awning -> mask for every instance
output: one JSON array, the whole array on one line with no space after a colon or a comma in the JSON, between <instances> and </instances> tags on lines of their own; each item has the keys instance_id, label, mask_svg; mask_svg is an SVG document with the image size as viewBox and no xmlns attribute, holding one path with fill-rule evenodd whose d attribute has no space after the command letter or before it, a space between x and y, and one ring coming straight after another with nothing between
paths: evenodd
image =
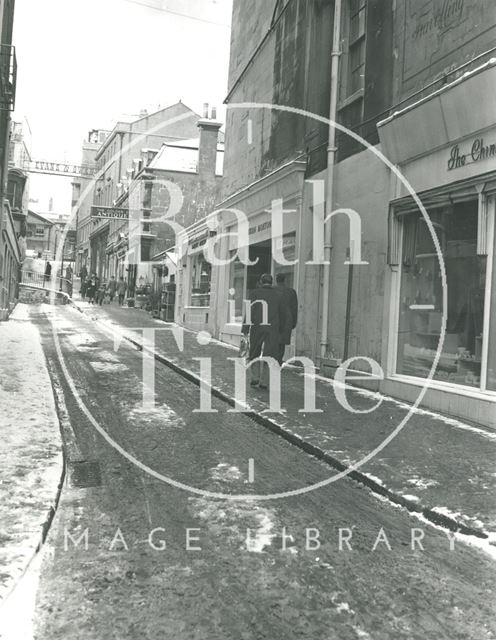
<instances>
[{"instance_id":1,"label":"awning","mask_svg":"<svg viewBox=\"0 0 496 640\"><path fill-rule=\"evenodd\" d=\"M383 120L377 124L382 150L386 157L395 164L403 165L408 162L454 144L458 141L494 126L494 105L496 101L496 59L492 59L478 68L464 75L430 95ZM484 96L484 100L474 100L474 96Z\"/></svg>"}]
</instances>

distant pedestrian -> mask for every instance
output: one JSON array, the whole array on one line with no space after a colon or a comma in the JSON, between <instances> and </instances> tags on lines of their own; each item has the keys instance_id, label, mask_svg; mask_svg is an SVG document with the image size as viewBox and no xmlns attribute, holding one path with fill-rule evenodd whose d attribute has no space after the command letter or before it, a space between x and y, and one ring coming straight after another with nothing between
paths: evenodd
<instances>
[{"instance_id":1,"label":"distant pedestrian","mask_svg":"<svg viewBox=\"0 0 496 640\"><path fill-rule=\"evenodd\" d=\"M51 279L51 276L52 268L51 264L48 260L46 263L44 275L44 281L47 282Z\"/></svg>"},{"instance_id":2,"label":"distant pedestrian","mask_svg":"<svg viewBox=\"0 0 496 640\"><path fill-rule=\"evenodd\" d=\"M80 271L79 275L81 284L80 285L80 294L82 299L84 299L86 295L87 281L88 272L86 267L84 264Z\"/></svg>"},{"instance_id":3,"label":"distant pedestrian","mask_svg":"<svg viewBox=\"0 0 496 640\"><path fill-rule=\"evenodd\" d=\"M117 290L119 305L122 306L124 302L124 300L127 288L127 284L124 280L122 276L121 276L117 284Z\"/></svg>"},{"instance_id":4,"label":"distant pedestrian","mask_svg":"<svg viewBox=\"0 0 496 640\"><path fill-rule=\"evenodd\" d=\"M279 346L281 338L281 331L287 321L289 313L283 297L273 286L273 280L271 274L263 274L256 288L251 291L249 297L250 313L248 322L246 311L242 328L243 335L249 335L250 340L248 362L257 359L262 355L277 360L279 353ZM269 374L267 363L263 362L256 362L251 367L251 385L264 389L268 388Z\"/></svg>"},{"instance_id":5,"label":"distant pedestrian","mask_svg":"<svg viewBox=\"0 0 496 640\"><path fill-rule=\"evenodd\" d=\"M106 289L106 283L102 280L99 284L97 290L95 298L97 305L98 303L101 307L103 303L105 297Z\"/></svg>"},{"instance_id":6,"label":"distant pedestrian","mask_svg":"<svg viewBox=\"0 0 496 640\"><path fill-rule=\"evenodd\" d=\"M288 314L288 316L281 327L280 340L277 361L282 365L286 345L290 345L292 331L296 328L298 317L298 300L296 291L292 288L285 286L285 274L279 273L276 277L277 290L283 298Z\"/></svg>"},{"instance_id":7,"label":"distant pedestrian","mask_svg":"<svg viewBox=\"0 0 496 640\"><path fill-rule=\"evenodd\" d=\"M95 274L92 274L88 279L87 287L86 292L87 297L90 304L95 304L95 298L98 287L98 280Z\"/></svg>"},{"instance_id":8,"label":"distant pedestrian","mask_svg":"<svg viewBox=\"0 0 496 640\"><path fill-rule=\"evenodd\" d=\"M112 303L116 293L117 287L117 281L116 281L114 276L111 276L109 283L108 281L107 290L107 294L109 299L109 303Z\"/></svg>"}]
</instances>

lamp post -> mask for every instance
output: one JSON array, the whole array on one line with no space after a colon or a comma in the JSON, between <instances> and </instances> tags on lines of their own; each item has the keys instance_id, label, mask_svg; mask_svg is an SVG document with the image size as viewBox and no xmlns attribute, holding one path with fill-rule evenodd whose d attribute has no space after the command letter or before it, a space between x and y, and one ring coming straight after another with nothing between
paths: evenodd
<instances>
[{"instance_id":1,"label":"lamp post","mask_svg":"<svg viewBox=\"0 0 496 640\"><path fill-rule=\"evenodd\" d=\"M59 291L63 292L63 283L64 263L64 258L65 238L63 244L62 242L61 257L60 278ZM62 230L62 238L64 232Z\"/></svg>"}]
</instances>

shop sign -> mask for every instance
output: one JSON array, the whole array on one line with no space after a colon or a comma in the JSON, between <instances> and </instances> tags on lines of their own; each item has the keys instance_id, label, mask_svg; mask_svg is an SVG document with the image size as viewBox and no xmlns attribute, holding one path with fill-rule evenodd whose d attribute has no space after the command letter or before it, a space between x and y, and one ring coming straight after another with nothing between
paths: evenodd
<instances>
[{"instance_id":1,"label":"shop sign","mask_svg":"<svg viewBox=\"0 0 496 640\"><path fill-rule=\"evenodd\" d=\"M129 208L123 208L100 206L91 206L91 219L114 219L129 220Z\"/></svg>"},{"instance_id":2,"label":"shop sign","mask_svg":"<svg viewBox=\"0 0 496 640\"><path fill-rule=\"evenodd\" d=\"M447 166L449 172L450 170L461 168L469 164L478 162L492 158L496 158L496 143L487 144L483 137L474 139L469 153L461 153L460 146L457 144L452 147L450 151L450 155Z\"/></svg>"},{"instance_id":3,"label":"shop sign","mask_svg":"<svg viewBox=\"0 0 496 640\"><path fill-rule=\"evenodd\" d=\"M271 221L269 220L260 224L249 227L249 235L262 232L263 231L271 228Z\"/></svg>"},{"instance_id":4,"label":"shop sign","mask_svg":"<svg viewBox=\"0 0 496 640\"><path fill-rule=\"evenodd\" d=\"M443 32L459 24L462 19L464 4L464 0L443 0L442 5L435 8L432 6L429 12L422 11L413 31L412 38L416 40L428 34L434 30Z\"/></svg>"},{"instance_id":5,"label":"shop sign","mask_svg":"<svg viewBox=\"0 0 496 640\"><path fill-rule=\"evenodd\" d=\"M295 234L291 234L290 236L285 236L281 238L276 238L275 240L277 248L278 247L281 249L286 249L293 248L295 245L296 239Z\"/></svg>"},{"instance_id":6,"label":"shop sign","mask_svg":"<svg viewBox=\"0 0 496 640\"><path fill-rule=\"evenodd\" d=\"M94 166L84 165L77 165L66 163L62 163L43 161L31 161L24 164L24 170L31 173L39 173L55 175L61 175L69 177L82 177L90 178L94 176L96 172L96 168Z\"/></svg>"},{"instance_id":7,"label":"shop sign","mask_svg":"<svg viewBox=\"0 0 496 640\"><path fill-rule=\"evenodd\" d=\"M198 234L189 240L189 244L192 249L196 249L206 244L209 234L208 230L200 234Z\"/></svg>"}]
</instances>

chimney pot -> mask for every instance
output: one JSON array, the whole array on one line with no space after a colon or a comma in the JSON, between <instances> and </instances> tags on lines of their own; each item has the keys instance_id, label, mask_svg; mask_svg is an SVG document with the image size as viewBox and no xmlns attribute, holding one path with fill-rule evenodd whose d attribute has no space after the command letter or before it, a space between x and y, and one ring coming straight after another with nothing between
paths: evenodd
<instances>
[{"instance_id":1,"label":"chimney pot","mask_svg":"<svg viewBox=\"0 0 496 640\"><path fill-rule=\"evenodd\" d=\"M217 111L216 107L212 107L211 112L211 118L212 120L216 120L217 116Z\"/></svg>"},{"instance_id":2,"label":"chimney pot","mask_svg":"<svg viewBox=\"0 0 496 640\"><path fill-rule=\"evenodd\" d=\"M209 103L204 103L203 108L203 118L209 119L208 118L209 108Z\"/></svg>"}]
</instances>

